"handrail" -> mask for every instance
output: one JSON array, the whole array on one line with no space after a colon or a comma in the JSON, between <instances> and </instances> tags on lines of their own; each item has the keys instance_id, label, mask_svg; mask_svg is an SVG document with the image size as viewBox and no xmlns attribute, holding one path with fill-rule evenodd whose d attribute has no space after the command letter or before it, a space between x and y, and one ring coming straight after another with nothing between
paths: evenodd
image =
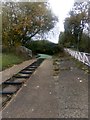
<instances>
[{"instance_id":1,"label":"handrail","mask_svg":"<svg viewBox=\"0 0 90 120\"><path fill-rule=\"evenodd\" d=\"M90 53L86 53L73 50L72 49L64 48L64 50L72 56L74 57L85 64L89 66L90 66Z\"/></svg>"}]
</instances>

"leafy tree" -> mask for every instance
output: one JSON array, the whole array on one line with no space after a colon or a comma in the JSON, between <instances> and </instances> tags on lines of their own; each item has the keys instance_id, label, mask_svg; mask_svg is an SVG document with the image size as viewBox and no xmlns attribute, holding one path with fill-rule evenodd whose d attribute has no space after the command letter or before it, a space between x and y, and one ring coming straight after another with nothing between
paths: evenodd
<instances>
[{"instance_id":1,"label":"leafy tree","mask_svg":"<svg viewBox=\"0 0 90 120\"><path fill-rule=\"evenodd\" d=\"M90 36L88 36L88 34L83 33L82 38L82 40L80 42L79 49L81 52L85 52L90 53L90 46L89 48L90 44Z\"/></svg>"},{"instance_id":2,"label":"leafy tree","mask_svg":"<svg viewBox=\"0 0 90 120\"><path fill-rule=\"evenodd\" d=\"M59 40L58 43L64 46L66 44L64 44L66 40L65 37L65 32L60 32L59 36Z\"/></svg>"},{"instance_id":3,"label":"leafy tree","mask_svg":"<svg viewBox=\"0 0 90 120\"><path fill-rule=\"evenodd\" d=\"M57 17L52 13L47 3L42 2L38 3L40 2L17 2L19 3L11 2L5 2L3 5L3 36L3 43L7 45L8 46L14 46L21 43L22 44L24 45L29 41L37 34L45 33L52 29L57 21L58 21Z\"/></svg>"},{"instance_id":4,"label":"leafy tree","mask_svg":"<svg viewBox=\"0 0 90 120\"><path fill-rule=\"evenodd\" d=\"M72 11L70 11L70 13L69 17L66 18L64 24L64 25L66 36L71 36L72 37L74 41L72 42L76 45L73 46L77 46L79 49L80 42L82 38L83 33L86 28L86 26L88 22L88 4L86 3L75 3L73 9L72 7Z\"/></svg>"}]
</instances>

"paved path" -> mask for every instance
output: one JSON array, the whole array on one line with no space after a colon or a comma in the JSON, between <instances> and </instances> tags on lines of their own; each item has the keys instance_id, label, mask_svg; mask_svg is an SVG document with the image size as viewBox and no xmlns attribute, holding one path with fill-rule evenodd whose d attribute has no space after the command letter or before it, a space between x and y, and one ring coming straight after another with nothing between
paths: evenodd
<instances>
[{"instance_id":1,"label":"paved path","mask_svg":"<svg viewBox=\"0 0 90 120\"><path fill-rule=\"evenodd\" d=\"M0 84L10 78L15 74L19 72L19 71L23 69L27 66L29 65L37 59L32 59L30 60L24 61L24 62L17 65L15 65L7 69L5 69L5 70L0 72L0 78L2 78L2 80L0 80Z\"/></svg>"},{"instance_id":2,"label":"paved path","mask_svg":"<svg viewBox=\"0 0 90 120\"><path fill-rule=\"evenodd\" d=\"M58 61L58 65L60 68L60 72L58 72L57 76L54 76L54 68L52 59L46 59L41 65L34 73L31 77L23 87L8 105L2 112L3 118L87 118L88 116L88 75L84 73L85 72L81 70L76 68L74 63L70 60L62 60Z\"/></svg>"}]
</instances>

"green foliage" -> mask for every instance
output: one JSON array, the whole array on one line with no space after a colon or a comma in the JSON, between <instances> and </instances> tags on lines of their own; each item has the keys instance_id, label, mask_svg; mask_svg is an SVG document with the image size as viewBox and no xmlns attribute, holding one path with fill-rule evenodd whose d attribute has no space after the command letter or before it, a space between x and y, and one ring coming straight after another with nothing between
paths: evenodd
<instances>
[{"instance_id":1,"label":"green foliage","mask_svg":"<svg viewBox=\"0 0 90 120\"><path fill-rule=\"evenodd\" d=\"M59 38L59 44L63 45L65 47L69 47L77 50L78 49L80 51L86 52L90 52L89 46L90 44L90 38L88 34L83 31L87 31L89 34L88 27L89 27L88 20L89 19L88 14L88 7L89 7L87 2L83 2L81 3L75 3L72 9L72 11L70 11L69 16L65 19L64 26L65 31L60 33Z\"/></svg>"},{"instance_id":2,"label":"green foliage","mask_svg":"<svg viewBox=\"0 0 90 120\"><path fill-rule=\"evenodd\" d=\"M3 44L9 47L10 48L14 46L17 46L21 44L25 45L28 40L29 40L37 34L45 33L52 29L57 21L57 19L55 15L53 15L50 9L47 4L48 3L40 2L7 2L3 3L3 12L2 16L3 22L2 20L2 25L3 31L2 29L3 39Z\"/></svg>"},{"instance_id":3,"label":"green foliage","mask_svg":"<svg viewBox=\"0 0 90 120\"><path fill-rule=\"evenodd\" d=\"M75 44L78 44L79 41L80 43L82 36L85 25L85 20L86 16L85 12L81 12L83 13L74 14L69 17L65 19L64 28L65 26L65 32L68 36L72 37L70 36L74 37L75 41Z\"/></svg>"},{"instance_id":4,"label":"green foliage","mask_svg":"<svg viewBox=\"0 0 90 120\"><path fill-rule=\"evenodd\" d=\"M35 41L31 41L30 44L29 44L25 46L32 50L34 54L39 53L53 55L54 54L62 51L61 47L58 46L58 45L46 40L39 40Z\"/></svg>"},{"instance_id":5,"label":"green foliage","mask_svg":"<svg viewBox=\"0 0 90 120\"><path fill-rule=\"evenodd\" d=\"M58 43L62 45L64 45L65 39L65 33L64 32L60 32L59 37L59 39Z\"/></svg>"},{"instance_id":6,"label":"green foliage","mask_svg":"<svg viewBox=\"0 0 90 120\"><path fill-rule=\"evenodd\" d=\"M64 32L62 32L61 34L60 32L58 44L64 46L62 47L72 48L76 50L77 50L77 45L75 44L75 40L73 36L71 36L73 35L69 36ZM84 52L90 53L90 46L89 48L90 44L90 36L89 38L88 34L83 33L82 36L82 38L79 44L79 51Z\"/></svg>"},{"instance_id":7,"label":"green foliage","mask_svg":"<svg viewBox=\"0 0 90 120\"><path fill-rule=\"evenodd\" d=\"M82 36L82 40L80 42L79 49L80 51L90 53L90 46L89 48L90 44L90 38L87 34L83 34Z\"/></svg>"},{"instance_id":8,"label":"green foliage","mask_svg":"<svg viewBox=\"0 0 90 120\"><path fill-rule=\"evenodd\" d=\"M59 39L58 44L62 46L63 47L68 47L75 46L75 43L74 36L71 34L68 35L66 32L61 32L59 36Z\"/></svg>"}]
</instances>

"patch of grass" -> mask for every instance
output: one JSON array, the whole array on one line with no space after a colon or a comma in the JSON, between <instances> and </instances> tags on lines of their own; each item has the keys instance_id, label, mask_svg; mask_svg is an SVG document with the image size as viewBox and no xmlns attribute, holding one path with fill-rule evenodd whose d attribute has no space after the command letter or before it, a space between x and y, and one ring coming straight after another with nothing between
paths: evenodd
<instances>
[{"instance_id":1,"label":"patch of grass","mask_svg":"<svg viewBox=\"0 0 90 120\"><path fill-rule=\"evenodd\" d=\"M24 58L15 54L16 53L4 53L0 54L0 66L2 66L2 70L3 70L16 64L18 64L28 59L26 58Z\"/></svg>"}]
</instances>

